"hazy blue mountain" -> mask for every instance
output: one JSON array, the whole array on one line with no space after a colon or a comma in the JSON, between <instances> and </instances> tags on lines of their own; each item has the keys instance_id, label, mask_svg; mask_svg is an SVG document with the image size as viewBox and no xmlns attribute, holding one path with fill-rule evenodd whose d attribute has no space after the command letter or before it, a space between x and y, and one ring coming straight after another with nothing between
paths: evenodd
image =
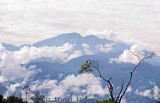
<instances>
[{"instance_id":1,"label":"hazy blue mountain","mask_svg":"<svg viewBox=\"0 0 160 103\"><path fill-rule=\"evenodd\" d=\"M112 77L116 79L119 79L120 76L123 79L125 79L128 74L129 77L129 72L133 69L134 65L129 63L120 63L112 62L114 63L109 63L109 58L111 57L115 57L119 54L111 53L100 53L102 54L90 55L91 56L87 55L83 56L73 59L70 61L64 64L57 63L41 62L33 62L27 65L36 65L38 69L39 68L40 68L47 73L55 72L56 71L60 73L71 74L77 74L77 70L80 69L81 65L88 59L92 59L98 62L103 75L107 78ZM138 78L147 79L146 82L148 82L150 78L150 80L156 79L156 81L160 81L159 75L160 71L160 67L151 65L152 64L144 63L140 65L135 74L135 77Z\"/></svg>"},{"instance_id":2,"label":"hazy blue mountain","mask_svg":"<svg viewBox=\"0 0 160 103\"><path fill-rule=\"evenodd\" d=\"M22 45L19 47L13 46L15 45L7 44L3 43L3 46L7 49L5 50L14 51L20 50L21 47L28 46L40 47L45 46L61 46L66 43L69 43L74 45L73 49L67 53L71 54L77 50L79 50L83 53L81 54L84 55L86 54L84 47L81 45L85 43L86 44L89 46L88 51L89 51L93 54L102 53L102 52L98 47L98 45L101 45L102 47L106 45L107 44L111 45L112 43L112 50L111 48L110 52L121 52L125 49L130 48L130 46L122 43L116 43L113 41L112 41L105 39L101 39L93 35L82 37L80 34L76 33L65 33L67 34L63 34L55 37L40 41L31 45L28 44ZM50 59L48 60L47 58L43 59L45 58L40 58L36 60L38 61L36 62L47 60L45 61L50 61Z\"/></svg>"},{"instance_id":3,"label":"hazy blue mountain","mask_svg":"<svg viewBox=\"0 0 160 103\"><path fill-rule=\"evenodd\" d=\"M75 45L73 49L72 50L72 51L67 52L70 54L76 51L77 50L78 50L82 51L82 55L85 55L86 54L84 49L82 45L83 44L85 43L89 45L89 46L88 50L94 54L102 53L102 52L98 47L97 49L97 45L101 45L104 46L106 44L113 44L112 47L111 51L109 52L119 52L119 54L125 49L129 48L131 46L121 43L115 43L112 41L105 39L101 39L93 35L88 36L84 37L83 38L80 34L76 33L66 33L68 34L63 34L52 38L41 41L33 44L32 46L38 47L47 46L61 46L65 43L70 43ZM56 60L52 61L53 60L47 60L47 58L44 59L40 58L36 60L33 61L37 62L41 61L42 63L44 60L52 62L57 62L57 61L61 62L60 60Z\"/></svg>"},{"instance_id":4,"label":"hazy blue mountain","mask_svg":"<svg viewBox=\"0 0 160 103\"><path fill-rule=\"evenodd\" d=\"M16 51L20 50L20 47L17 47L11 44L2 43L3 47L5 47L6 50L11 51Z\"/></svg>"},{"instance_id":5,"label":"hazy blue mountain","mask_svg":"<svg viewBox=\"0 0 160 103\"><path fill-rule=\"evenodd\" d=\"M65 43L69 43L74 44L76 45L73 50L73 51L78 50L82 50L83 52L84 47L83 49L82 44L86 43L87 44L90 46L89 50L93 52L95 55L95 53L99 53L102 52L98 49L97 48L98 43L100 46L100 44L104 46L106 44L111 44L115 42L105 39L101 39L93 35L88 36L84 37L83 38L80 34L76 33L66 33L68 34L63 34L52 38L41 41L34 44L32 46L38 47L47 46L60 46L64 44ZM124 50L125 49L130 47L130 46L125 44L119 43L118 44L114 44L113 46L113 50L111 51L115 51L115 52Z\"/></svg>"},{"instance_id":6,"label":"hazy blue mountain","mask_svg":"<svg viewBox=\"0 0 160 103\"><path fill-rule=\"evenodd\" d=\"M123 80L126 83L128 80L130 75L130 71L134 68L134 64L124 63L120 63L112 62L114 63L109 63L109 59L118 57L123 51L125 49L130 48L130 46L122 43L116 43L113 41L98 38L98 37L92 35L84 37L77 33L66 33L68 34L64 34L48 39L35 43L31 45L26 44L19 47L13 46L15 45L7 44L3 43L3 46L7 49L5 50L14 51L20 50L21 47L26 46L33 46L37 47L48 46L61 46L65 43L70 43L75 45L72 51L68 53L72 53L77 50L81 50L83 54L81 57L78 57L71 60L65 63L61 64L61 60L53 60L50 58L46 57L42 57L32 61L30 63L26 64L26 68L27 67L31 65L36 65L36 69L40 69L43 71L41 72L40 72L34 76L33 80L45 80L46 78L51 79L55 79L59 81L61 80L57 75L61 73L65 75L73 74L78 75L77 70L81 68L81 66L87 59L91 59L97 61L99 64L100 69L102 74L105 78L109 78L112 77L112 81L111 81L114 85L115 86L120 86ZM133 80L131 84L131 85L134 91L135 90L140 86L147 86L145 87L151 89L151 85L149 85L149 81L152 81L158 84L160 80L160 66L154 66L158 63L153 62L150 64L146 62L145 62L139 66L133 76ZM140 97L133 94L135 93L133 93L129 94L131 95L126 97L129 102L136 100L139 101L135 103L141 103L142 99L143 99L143 103L149 103L153 101L153 100L146 97ZM97 45L101 45L103 46L106 44L114 44L112 45L112 49L109 53L104 53L97 48ZM92 52L93 52L93 55L86 55L84 49L82 45L84 43L88 44L91 47L87 49ZM97 72L94 71L93 73L98 76ZM106 85L103 81L103 86L107 86ZM153 60L148 60L148 62L149 62ZM159 60L158 57L157 60Z\"/></svg>"},{"instance_id":7,"label":"hazy blue mountain","mask_svg":"<svg viewBox=\"0 0 160 103\"><path fill-rule=\"evenodd\" d=\"M28 44L26 44L19 46L11 45L13 44L2 43L3 47L5 47L6 50L11 51L16 51L21 50L19 49L25 46L32 46Z\"/></svg>"},{"instance_id":8,"label":"hazy blue mountain","mask_svg":"<svg viewBox=\"0 0 160 103\"><path fill-rule=\"evenodd\" d=\"M37 80L37 79L44 80L48 74L49 75L50 75L49 79L53 79L60 80L58 76L58 74L62 73L66 75L73 74L78 75L77 72L78 69L80 69L85 60L90 59L96 60L99 64L99 67L103 76L107 79L111 77L112 77L112 81L111 81L114 85L115 86L120 86L123 81L126 83L129 80L130 72L134 67L134 65L133 64L125 63L119 63L113 62L115 63L110 63L108 62L111 57L113 58L118 56L120 54L118 53L113 52L115 53L110 52L112 53L102 53L94 55L86 55L73 59L70 61L64 64L57 63L41 62L33 62L27 65L36 65L38 69L41 68L42 72L37 74L34 79ZM160 71L160 67L156 66L154 66L145 62L139 66L133 76L133 80L131 84L133 90L134 92L140 86L145 86L147 87L143 90L147 89L151 89L152 87L149 83L149 81L152 81L157 83L158 84L160 80L160 74L159 76ZM126 97L128 101L135 101L135 98L137 98L136 100L137 102L135 103L141 103L141 101L143 101L142 103L149 103L154 101L154 100L147 97L141 97L134 95L134 93L135 92L131 93ZM95 70L93 73L97 76L98 76L98 74ZM103 82L103 86L106 86L106 84L107 83Z\"/></svg>"},{"instance_id":9,"label":"hazy blue mountain","mask_svg":"<svg viewBox=\"0 0 160 103\"><path fill-rule=\"evenodd\" d=\"M34 44L32 45L36 47L47 46L54 46L52 45L56 46L60 46L63 45L63 44L68 42L69 43L76 44L80 44L80 45L84 43L86 43L90 45L91 46L95 46L96 44L100 44L113 43L113 41L111 41L104 39L100 39L95 36L91 35L90 36L82 37L80 34L76 33L66 33L68 34L63 34L52 38L41 41Z\"/></svg>"}]
</instances>

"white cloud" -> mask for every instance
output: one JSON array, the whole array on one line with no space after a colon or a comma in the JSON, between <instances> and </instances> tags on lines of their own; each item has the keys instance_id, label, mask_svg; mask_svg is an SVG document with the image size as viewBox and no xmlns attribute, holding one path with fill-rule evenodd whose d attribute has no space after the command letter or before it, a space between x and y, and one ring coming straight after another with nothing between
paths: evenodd
<instances>
[{"instance_id":1,"label":"white cloud","mask_svg":"<svg viewBox=\"0 0 160 103\"><path fill-rule=\"evenodd\" d=\"M18 89L16 88L20 87L24 87L25 83L26 85L27 79L25 79L21 82L12 84L9 84L9 87L7 84L7 88L6 86L7 90L4 95L4 98L6 98L11 95L13 95L13 93L17 92Z\"/></svg>"},{"instance_id":2,"label":"white cloud","mask_svg":"<svg viewBox=\"0 0 160 103\"><path fill-rule=\"evenodd\" d=\"M9 51L5 50L3 46L0 46L0 68L1 66L0 71L1 71L0 80L2 82L9 81L13 81L19 79L29 78L35 74L36 73L41 71L38 70L34 70L35 67L31 66L32 67L26 68L26 67L21 65L21 64L25 64L31 61L32 60L42 57L51 57L53 59L61 59L62 61L66 61L78 56L81 55L78 53L76 52L70 55L66 53L68 52L66 51L70 51L73 47L74 45L67 43L64 44L64 45L57 47L56 46L50 47L45 46L43 47L39 47L39 48L31 46L31 47L26 46L22 47L19 51ZM78 54L79 54L79 55L75 55Z\"/></svg>"},{"instance_id":3,"label":"white cloud","mask_svg":"<svg viewBox=\"0 0 160 103\"><path fill-rule=\"evenodd\" d=\"M124 50L122 54L118 56L120 57L116 58L110 58L110 61L111 63L115 61L115 62L120 63L122 62L127 63L131 63L136 64L140 61L139 58L138 58L139 56L142 60L144 57L144 50L150 52L151 51L155 51L149 48L145 45L137 44L136 44L132 46L131 47L128 51L128 49ZM136 57L134 54L130 53L131 52L135 53L138 57ZM155 52L157 52L156 50ZM157 55L159 55L158 53Z\"/></svg>"},{"instance_id":4,"label":"white cloud","mask_svg":"<svg viewBox=\"0 0 160 103\"><path fill-rule=\"evenodd\" d=\"M154 86L153 90L154 92L153 97L155 98L153 99L159 100L160 98L160 88L158 86Z\"/></svg>"},{"instance_id":5,"label":"white cloud","mask_svg":"<svg viewBox=\"0 0 160 103\"><path fill-rule=\"evenodd\" d=\"M114 35L112 30L107 30L99 31L92 29L89 30L85 32L86 33L82 35L84 36L91 35L94 35L102 39L105 38L108 40L113 40L113 37Z\"/></svg>"},{"instance_id":6,"label":"white cloud","mask_svg":"<svg viewBox=\"0 0 160 103\"><path fill-rule=\"evenodd\" d=\"M130 86L128 87L126 92L132 92L132 87Z\"/></svg>"},{"instance_id":7,"label":"white cloud","mask_svg":"<svg viewBox=\"0 0 160 103\"><path fill-rule=\"evenodd\" d=\"M109 93L107 87L105 88L103 88L101 83L101 79L96 77L92 74L83 74L76 76L72 74L67 76L62 80L63 81L57 82L57 80L47 80L49 79L42 81L44 82L39 81L35 81L35 83L34 83L30 86L32 91L41 90L45 90L43 89L49 90L48 95L49 98L54 99L54 97L59 97L63 98L68 97L72 97L69 93L73 93L74 94L73 96L74 99L74 96L84 97L87 94L83 93L86 92L86 85L89 85L87 86L88 90L88 96L90 97L94 97L95 93L96 94L100 96L103 96Z\"/></svg>"},{"instance_id":8,"label":"white cloud","mask_svg":"<svg viewBox=\"0 0 160 103\"><path fill-rule=\"evenodd\" d=\"M120 40L128 42L139 42L146 43L154 47L159 48L158 44L160 43L159 40L160 12L159 14L160 4L160 0L140 0L142 1L136 0L133 1L129 0L101 0L100 2L97 0L67 0L63 1L53 0L27 0L29 1L23 0L4 0L6 1L0 0L0 12L1 16L0 21L0 36L3 37L0 41L3 42L18 44L31 43L47 38L55 36L62 33L71 32L78 32L84 35L86 31L90 30L90 32L101 37L105 37L116 40L120 41ZM101 33L98 31L104 31Z\"/></svg>"},{"instance_id":9,"label":"white cloud","mask_svg":"<svg viewBox=\"0 0 160 103\"><path fill-rule=\"evenodd\" d=\"M122 62L127 63L125 62L130 63L137 64L139 60L136 56L130 54L129 51L130 50L124 50L124 52L117 58L110 58L110 61L111 63L115 61L115 62L120 63Z\"/></svg>"},{"instance_id":10,"label":"white cloud","mask_svg":"<svg viewBox=\"0 0 160 103\"><path fill-rule=\"evenodd\" d=\"M100 44L96 44L98 45L96 47L101 51L105 53L110 52L108 51L112 50L112 45L114 44L105 44L104 46Z\"/></svg>"},{"instance_id":11,"label":"white cloud","mask_svg":"<svg viewBox=\"0 0 160 103\"><path fill-rule=\"evenodd\" d=\"M12 94L17 90L15 89L21 85L20 83L15 83L17 84L10 84L9 88L8 86L7 89L7 90L5 94L4 93L4 98L6 98L11 94Z\"/></svg>"},{"instance_id":12,"label":"white cloud","mask_svg":"<svg viewBox=\"0 0 160 103\"><path fill-rule=\"evenodd\" d=\"M139 95L150 98L157 100L159 100L160 98L160 88L159 87L155 85L152 89L148 89L143 91L139 91L137 88L136 91L134 93L137 95Z\"/></svg>"},{"instance_id":13,"label":"white cloud","mask_svg":"<svg viewBox=\"0 0 160 103\"><path fill-rule=\"evenodd\" d=\"M32 91L35 91L45 89L51 89L55 87L57 83L57 80L51 80L47 79L42 82L38 80L34 82L33 83L30 87Z\"/></svg>"},{"instance_id":14,"label":"white cloud","mask_svg":"<svg viewBox=\"0 0 160 103\"><path fill-rule=\"evenodd\" d=\"M152 98L151 91L152 90L139 91L137 88L135 92L136 95L140 95L146 97Z\"/></svg>"},{"instance_id":15,"label":"white cloud","mask_svg":"<svg viewBox=\"0 0 160 103\"><path fill-rule=\"evenodd\" d=\"M74 45L67 43L64 44L64 45L57 47L56 46L50 47L45 46L43 47L39 47L39 48L31 46L32 47L26 46L22 47L19 51L7 51L1 44L0 47L0 73L1 71L0 79L0 83L3 83L5 87L6 85L7 90L5 94L4 93L5 97L12 94L16 91L18 87L22 87L37 73L42 71L39 69L34 69L37 67L32 65L27 68L21 64L25 64L31 61L32 60L42 57L50 57L53 59L60 59L65 62L79 56L81 56L81 51L76 51L72 54L68 54L67 52L71 50L74 46ZM54 80L47 81L47 80L43 82L44 84L38 87L35 88L37 89L53 87L54 89L53 84L57 82ZM45 83L45 87L44 85ZM52 87L51 85L52 83ZM34 90L34 87L33 88Z\"/></svg>"},{"instance_id":16,"label":"white cloud","mask_svg":"<svg viewBox=\"0 0 160 103\"><path fill-rule=\"evenodd\" d=\"M65 61L66 62L74 58L82 56L82 52L79 50L78 50L74 52L70 55L69 55Z\"/></svg>"},{"instance_id":17,"label":"white cloud","mask_svg":"<svg viewBox=\"0 0 160 103\"><path fill-rule=\"evenodd\" d=\"M84 88L87 84L88 86L88 95L91 96L95 95L96 94L102 96L108 94L107 88L103 89L101 85L100 79L95 77L94 75L90 74L81 74L83 75L78 75L77 77L73 75L71 75L67 76L64 80L61 81L59 87L63 87L63 93L65 90L67 94L68 91L76 93L78 96L82 96L83 93L80 91L84 91L79 88L83 86ZM56 94L54 92L57 89L54 89L53 91L52 89L53 93L52 91L50 95L53 96L52 93Z\"/></svg>"},{"instance_id":18,"label":"white cloud","mask_svg":"<svg viewBox=\"0 0 160 103\"><path fill-rule=\"evenodd\" d=\"M121 101L121 103L127 103L127 101L125 97L123 97Z\"/></svg>"},{"instance_id":19,"label":"white cloud","mask_svg":"<svg viewBox=\"0 0 160 103\"><path fill-rule=\"evenodd\" d=\"M83 42L82 46L84 49L85 54L89 55L93 55L93 53L89 50L90 46L88 44L84 43Z\"/></svg>"},{"instance_id":20,"label":"white cloud","mask_svg":"<svg viewBox=\"0 0 160 103\"><path fill-rule=\"evenodd\" d=\"M150 85L156 85L156 83L151 81L149 81Z\"/></svg>"},{"instance_id":21,"label":"white cloud","mask_svg":"<svg viewBox=\"0 0 160 103\"><path fill-rule=\"evenodd\" d=\"M60 79L66 75L61 73L59 74L58 75L59 79Z\"/></svg>"},{"instance_id":22,"label":"white cloud","mask_svg":"<svg viewBox=\"0 0 160 103\"><path fill-rule=\"evenodd\" d=\"M71 50L73 47L73 45L68 43L65 43L64 45L57 47L56 46L50 47L45 46L37 48L37 47L30 46L32 47L25 46L23 47L18 51L13 51L15 52L4 50L6 51L1 52L1 65L14 65L14 62L22 64L25 64L32 60L42 57L51 57L52 59L56 59L58 58L64 61L65 61L65 60L68 56L66 52Z\"/></svg>"},{"instance_id":23,"label":"white cloud","mask_svg":"<svg viewBox=\"0 0 160 103\"><path fill-rule=\"evenodd\" d=\"M50 47L44 46L39 48L31 46L32 47L26 46L22 47L19 51L7 51L1 44L0 47L0 71L1 73L0 78L0 82L4 84L5 87L6 85L7 90L5 94L4 93L5 97L6 97L12 94L16 91L17 91L17 88L22 87L28 82L28 80L32 79L32 77L37 73L42 71L39 69L34 69L37 67L32 65L27 68L22 64L25 64L31 61L32 60L42 57L50 57L53 59L60 59L65 62L74 58L82 55L81 51L75 51L74 53L70 54L68 54L68 50L69 51L75 46L66 42L64 45L56 47L57 46ZM58 82L55 80L44 80L41 85L37 85L40 83L37 81L32 88L34 90L40 89L39 90L46 88L49 89L55 89L57 87L56 89L60 91L57 92L57 93L61 91L63 93L57 96L60 96L66 93L66 91L63 91L62 86L63 85L58 86L56 83ZM62 83L61 83L61 84L65 85Z\"/></svg>"}]
</instances>

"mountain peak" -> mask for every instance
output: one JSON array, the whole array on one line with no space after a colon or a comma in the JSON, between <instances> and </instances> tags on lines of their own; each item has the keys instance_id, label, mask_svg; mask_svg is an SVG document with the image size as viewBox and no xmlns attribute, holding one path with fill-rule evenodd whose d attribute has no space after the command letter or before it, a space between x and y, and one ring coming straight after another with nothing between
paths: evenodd
<instances>
[{"instance_id":1,"label":"mountain peak","mask_svg":"<svg viewBox=\"0 0 160 103\"><path fill-rule=\"evenodd\" d=\"M69 42L73 40L73 39L77 39L81 38L81 35L78 33L72 32L74 33L67 33L59 35L55 37L54 37L41 41L34 44L32 45L37 47L46 46L60 46L67 42Z\"/></svg>"},{"instance_id":2,"label":"mountain peak","mask_svg":"<svg viewBox=\"0 0 160 103\"><path fill-rule=\"evenodd\" d=\"M80 37L82 36L78 33L74 32L72 33L67 33L60 35L59 36L63 36L76 37ZM57 36L57 37L58 37L58 36Z\"/></svg>"},{"instance_id":3,"label":"mountain peak","mask_svg":"<svg viewBox=\"0 0 160 103\"><path fill-rule=\"evenodd\" d=\"M12 51L16 51L20 49L20 48L14 45L5 43L2 43L3 47L5 47L6 50Z\"/></svg>"}]
</instances>

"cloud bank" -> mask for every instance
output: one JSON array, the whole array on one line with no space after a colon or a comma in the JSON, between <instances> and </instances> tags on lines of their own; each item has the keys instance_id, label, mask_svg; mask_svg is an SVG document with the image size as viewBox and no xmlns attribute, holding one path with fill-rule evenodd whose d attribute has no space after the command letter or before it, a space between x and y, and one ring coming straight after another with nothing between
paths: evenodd
<instances>
[{"instance_id":1,"label":"cloud bank","mask_svg":"<svg viewBox=\"0 0 160 103\"><path fill-rule=\"evenodd\" d=\"M157 85L153 85L155 86L151 89L143 90L144 91L136 89L136 91L134 92L137 96L138 95L146 97L153 99L158 100L160 99L160 89Z\"/></svg>"},{"instance_id":2,"label":"cloud bank","mask_svg":"<svg viewBox=\"0 0 160 103\"><path fill-rule=\"evenodd\" d=\"M27 0L29 1L23 0L0 0L0 16L1 14L0 23L0 35L1 37L0 41L18 45L21 44L25 44L32 43L52 37L62 33L77 32L83 35L94 34L100 37L104 37L109 39L113 39L117 41L124 41L128 43L138 42L139 43L144 43L148 44L153 47L158 47L154 44L160 44L159 39L160 15L159 11L160 7L160 0L140 0L142 1L137 0L131 1L133 0L100 0L102 1L94 0L67 0L63 1L53 0Z\"/></svg>"}]
</instances>

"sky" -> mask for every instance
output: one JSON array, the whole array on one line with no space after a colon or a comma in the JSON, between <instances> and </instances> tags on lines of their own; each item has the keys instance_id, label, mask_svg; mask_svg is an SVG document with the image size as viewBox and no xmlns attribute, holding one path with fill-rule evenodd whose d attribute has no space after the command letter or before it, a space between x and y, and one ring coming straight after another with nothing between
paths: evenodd
<instances>
[{"instance_id":1,"label":"sky","mask_svg":"<svg viewBox=\"0 0 160 103\"><path fill-rule=\"evenodd\" d=\"M77 32L84 36L92 34L96 35L101 38L105 38L110 39L117 41L129 43L138 43L147 45L152 46L159 49L158 43L159 45L160 31L159 29L160 25L160 1L158 0L99 0L54 0L11 0L0 0L0 43L4 42L16 45L29 44L52 37L65 33Z\"/></svg>"}]
</instances>

